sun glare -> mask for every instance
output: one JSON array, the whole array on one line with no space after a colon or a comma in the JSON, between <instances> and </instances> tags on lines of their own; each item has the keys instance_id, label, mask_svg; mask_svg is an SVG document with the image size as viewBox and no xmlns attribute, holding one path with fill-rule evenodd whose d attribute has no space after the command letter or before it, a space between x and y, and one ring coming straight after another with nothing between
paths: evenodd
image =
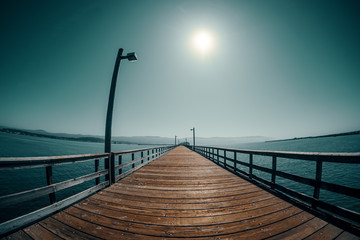
<instances>
[{"instance_id":1,"label":"sun glare","mask_svg":"<svg viewBox=\"0 0 360 240\"><path fill-rule=\"evenodd\" d=\"M213 45L213 39L212 35L208 32L204 31L198 31L194 36L192 42L194 48L201 53L204 54L209 51L210 51Z\"/></svg>"}]
</instances>

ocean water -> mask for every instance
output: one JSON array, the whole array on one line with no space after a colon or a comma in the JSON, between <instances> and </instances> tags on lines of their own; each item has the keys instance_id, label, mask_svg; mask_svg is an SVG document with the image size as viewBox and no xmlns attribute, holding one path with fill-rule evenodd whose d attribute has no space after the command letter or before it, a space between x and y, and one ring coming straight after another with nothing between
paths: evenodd
<instances>
[{"instance_id":1,"label":"ocean water","mask_svg":"<svg viewBox=\"0 0 360 240\"><path fill-rule=\"evenodd\" d=\"M0 157L16 157L49 156L83 154L96 153L102 153L104 147L103 143L80 142L15 135L13 134L0 133ZM360 152L360 135L345 136L311 139L301 139L288 141L252 143L226 146L230 148L260 150L287 151L310 152ZM44 186L46 186L45 167L40 168L36 168L13 170L0 170L0 196ZM323 180L330 182L352 187L360 188L360 164L324 163L323 168ZM59 182L94 172L94 161L88 161L74 164L67 164L53 167L54 183ZM19 216L49 204L49 200L48 196L44 196L33 200L25 204L18 204L14 206L4 207L0 206L0 222ZM279 158L277 168L282 171L297 175L311 178L315 178L315 163L309 161L285 159ZM357 199L322 190L320 194L320 199L356 211L360 212L360 203ZM87 188L94 186L94 181L90 181L56 193L56 199L58 201ZM286 179L277 178L276 182L297 191L302 192L311 196L313 191L312 187L290 181ZM111 150L116 151L154 147L147 145L129 145L113 144ZM262 166L271 167L271 158L262 156L254 156L254 164ZM248 155L244 154L238 154L238 159L243 161L248 162ZM258 174L262 177L270 180L271 176L263 173L254 171L254 174ZM125 162L130 161L130 155L122 160ZM99 166L103 168L104 163L102 159ZM239 168L248 171L247 168L239 166ZM139 154L134 157L138 158Z\"/></svg>"}]
</instances>

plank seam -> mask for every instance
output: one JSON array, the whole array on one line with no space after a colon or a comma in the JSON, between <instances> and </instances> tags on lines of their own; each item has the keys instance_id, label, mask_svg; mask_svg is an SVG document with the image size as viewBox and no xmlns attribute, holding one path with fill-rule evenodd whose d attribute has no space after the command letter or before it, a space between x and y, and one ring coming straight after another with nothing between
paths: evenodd
<instances>
[{"instance_id":1,"label":"plank seam","mask_svg":"<svg viewBox=\"0 0 360 240\"><path fill-rule=\"evenodd\" d=\"M125 213L129 214L145 216L154 217L174 218L186 219L187 218L203 218L214 217L212 216L204 216L186 217L170 217L161 215L155 215L141 214L137 213L137 214L127 211L116 209L110 208L112 207L102 206L95 204L88 203L88 205L96 206L98 208L106 209L111 211ZM240 211L240 212L224 214L220 215L216 215L216 217L232 215L242 213L249 212L272 206L281 204L282 203L281 201L276 203L275 203L257 208L244 211ZM72 206L83 210L85 210L84 209L78 206ZM263 216L269 214L269 213L265 214L260 216ZM277 212L279 210L277 210L273 212ZM97 214L103 216L105 215L99 214ZM287 208L284 208L281 210L285 209Z\"/></svg>"},{"instance_id":2,"label":"plank seam","mask_svg":"<svg viewBox=\"0 0 360 240\"><path fill-rule=\"evenodd\" d=\"M266 192L265 192L262 194L257 196L253 196L236 199L232 200L228 200L213 202L206 202L207 203L220 203L232 201L247 199L249 198L261 196L265 195L274 196ZM133 201L145 203L148 203L149 201L143 201L136 199L137 200L133 199L119 198L129 201ZM205 202L201 202L197 203L165 203L169 205L172 204L183 204L181 205L188 204L204 204ZM168 198L150 197L148 197L146 198L150 198L166 199L170 199ZM153 203L165 204L163 203L165 202L155 202L151 201ZM120 193L117 194L119 194L129 196L134 196L132 195L124 194ZM104 196L108 196L111 197L108 195L106 195L100 194ZM203 199L201 198L196 198L199 199ZM258 192L262 192L264 191L260 191Z\"/></svg>"},{"instance_id":3,"label":"plank seam","mask_svg":"<svg viewBox=\"0 0 360 240\"><path fill-rule=\"evenodd\" d=\"M122 193L114 192L110 191L107 189L103 190L106 192L109 192L120 195L124 195L136 197L150 198L167 199L168 198L166 198L163 198L150 196L134 195ZM262 190L260 188L258 191L246 192L241 194L229 195L214 197L207 197L207 199L214 198L231 197L240 196L246 194L258 192L262 192ZM198 197L200 198L169 198L168 199L203 199L203 197Z\"/></svg>"},{"instance_id":4,"label":"plank seam","mask_svg":"<svg viewBox=\"0 0 360 240\"><path fill-rule=\"evenodd\" d=\"M285 230L285 231L280 232L271 236L264 238L265 239L273 238L274 237L289 231L295 228L307 223L312 220L316 218L316 217L312 215L312 217L301 223ZM307 237L310 235L306 236Z\"/></svg>"},{"instance_id":5,"label":"plank seam","mask_svg":"<svg viewBox=\"0 0 360 240\"><path fill-rule=\"evenodd\" d=\"M86 235L89 235L95 238L107 240L103 238L102 238L87 232L82 231L82 229L78 229L71 226L65 222L64 222L52 217L52 219L53 219L69 227L70 228L76 230L74 231L78 231ZM81 219L81 220L85 221L82 219Z\"/></svg>"},{"instance_id":6,"label":"plank seam","mask_svg":"<svg viewBox=\"0 0 360 240\"><path fill-rule=\"evenodd\" d=\"M274 199L277 197L273 196L266 199L263 199L253 202L246 203L234 205L220 207L196 209L191 208L187 209L169 209L157 208L143 207L131 205L126 204L122 204L120 205L127 206L140 209L148 209L165 210L202 210L216 209L227 208L236 207L240 206L249 205L251 204L260 202L268 200ZM118 204L117 203L104 200L100 199L96 199L96 201L105 202L114 204ZM204 204L202 203L197 203L200 204ZM177 204L180 205L184 205L182 204ZM164 203L162 204L166 204L168 203ZM224 201L227 202L229 201ZM281 201L280 199L279 201Z\"/></svg>"}]
</instances>

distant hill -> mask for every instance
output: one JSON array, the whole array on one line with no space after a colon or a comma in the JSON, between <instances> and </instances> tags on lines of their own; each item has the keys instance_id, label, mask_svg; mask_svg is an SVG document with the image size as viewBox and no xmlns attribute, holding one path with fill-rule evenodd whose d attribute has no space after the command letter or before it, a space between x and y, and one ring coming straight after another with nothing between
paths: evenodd
<instances>
[{"instance_id":1,"label":"distant hill","mask_svg":"<svg viewBox=\"0 0 360 240\"><path fill-rule=\"evenodd\" d=\"M275 140L270 140L266 142L275 142L282 141L297 140L304 139L317 138L334 137L350 135L356 135L360 134L360 130L356 131L342 133L332 134L325 135L313 136L312 136L296 138L287 139Z\"/></svg>"},{"instance_id":2,"label":"distant hill","mask_svg":"<svg viewBox=\"0 0 360 240\"><path fill-rule=\"evenodd\" d=\"M45 131L41 130L27 130L8 128L0 128L0 132L3 132L12 134L30 136L47 138L56 139L66 140L75 141L97 142L104 142L104 139L96 137L90 136L75 135L67 134L63 134L49 133ZM73 136L75 137L70 137Z\"/></svg>"},{"instance_id":3,"label":"distant hill","mask_svg":"<svg viewBox=\"0 0 360 240\"><path fill-rule=\"evenodd\" d=\"M96 142L104 143L104 137L100 136L88 135L77 134L59 133L52 133L42 130L36 130L20 129L4 127L0 127L0 132L10 133L11 134L31 136L38 137L67 140L73 141ZM162 145L173 144L174 140L171 138L151 136L146 136L144 137L112 137L112 142L116 144L129 144L158 145Z\"/></svg>"},{"instance_id":4,"label":"distant hill","mask_svg":"<svg viewBox=\"0 0 360 240\"><path fill-rule=\"evenodd\" d=\"M217 137L201 138L203 137L196 138L196 143L197 145L214 146L226 146L239 144L246 143L262 142L266 141L271 140L271 138L262 136L248 136L244 137Z\"/></svg>"}]
</instances>

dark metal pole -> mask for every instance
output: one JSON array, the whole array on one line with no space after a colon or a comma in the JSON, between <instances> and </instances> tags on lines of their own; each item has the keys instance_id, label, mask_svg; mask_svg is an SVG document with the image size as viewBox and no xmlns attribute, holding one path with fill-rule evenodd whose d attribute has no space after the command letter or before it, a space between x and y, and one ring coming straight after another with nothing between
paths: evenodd
<instances>
[{"instance_id":1,"label":"dark metal pole","mask_svg":"<svg viewBox=\"0 0 360 240\"><path fill-rule=\"evenodd\" d=\"M105 152L107 153L111 153L111 134L112 122L113 108L117 78L119 68L121 59L122 57L123 50L121 47L118 51L113 73L109 96L107 114L106 118L105 137ZM108 169L108 173L105 177L105 181L106 181L110 180L110 186L111 184L111 179L112 180L111 176L111 172L113 172L113 169L109 169L115 164L110 163L110 161L115 161L113 160L115 159L110 157L109 159L105 159L105 169Z\"/></svg>"},{"instance_id":2,"label":"dark metal pole","mask_svg":"<svg viewBox=\"0 0 360 240\"><path fill-rule=\"evenodd\" d=\"M195 151L195 128L194 126L192 130L193 132L193 151Z\"/></svg>"},{"instance_id":3,"label":"dark metal pole","mask_svg":"<svg viewBox=\"0 0 360 240\"><path fill-rule=\"evenodd\" d=\"M118 72L122 55L123 51L122 47L118 51L113 73L109 96L107 114L106 120L105 137L105 152L110 154L111 150L111 136L112 120L113 108L115 93L116 84L117 80Z\"/></svg>"}]
</instances>

